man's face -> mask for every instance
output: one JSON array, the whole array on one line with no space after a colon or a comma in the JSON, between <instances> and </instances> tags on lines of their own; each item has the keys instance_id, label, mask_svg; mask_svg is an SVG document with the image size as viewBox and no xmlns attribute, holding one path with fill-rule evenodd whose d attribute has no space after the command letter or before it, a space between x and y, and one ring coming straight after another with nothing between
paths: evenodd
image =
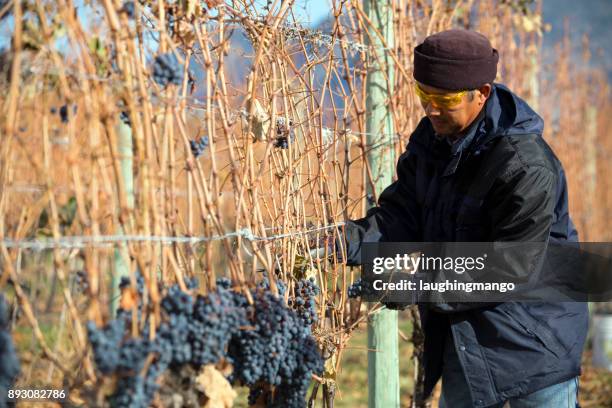
<instances>
[{"instance_id":1,"label":"man's face","mask_svg":"<svg viewBox=\"0 0 612 408\"><path fill-rule=\"evenodd\" d=\"M491 86L487 84L474 91L473 98L467 93L460 97L459 101L456 105L448 106L438 103L433 99L429 101L420 100L426 115L430 120L434 129L436 134L445 136L456 135L465 130L474 120L477 117L490 93ZM418 85L426 94L443 96L456 93L456 92L445 90L418 83Z\"/></svg>"}]
</instances>

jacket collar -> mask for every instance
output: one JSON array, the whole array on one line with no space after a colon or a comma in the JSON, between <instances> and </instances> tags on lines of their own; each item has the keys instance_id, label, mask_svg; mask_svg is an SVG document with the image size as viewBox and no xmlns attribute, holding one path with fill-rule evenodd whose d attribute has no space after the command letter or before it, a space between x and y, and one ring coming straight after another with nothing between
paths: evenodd
<instances>
[{"instance_id":1,"label":"jacket collar","mask_svg":"<svg viewBox=\"0 0 612 408\"><path fill-rule=\"evenodd\" d=\"M445 169L443 176L449 176L455 173L462 157L463 157L467 154L470 147L474 145L474 141L482 138L486 132L484 131L485 108L483 108L477 117L469 127L465 135L451 146L451 159Z\"/></svg>"},{"instance_id":2,"label":"jacket collar","mask_svg":"<svg viewBox=\"0 0 612 408\"><path fill-rule=\"evenodd\" d=\"M462 158L472 155L477 156L481 154L493 140L509 135L526 134L542 134L543 126L543 120L529 106L525 101L516 95L503 85L494 82L491 94L479 116L472 124L464 137L450 147L451 159L442 175L449 175L454 174ZM427 117L423 117L410 140L427 150L432 151L436 137L430 121Z\"/></svg>"}]
</instances>

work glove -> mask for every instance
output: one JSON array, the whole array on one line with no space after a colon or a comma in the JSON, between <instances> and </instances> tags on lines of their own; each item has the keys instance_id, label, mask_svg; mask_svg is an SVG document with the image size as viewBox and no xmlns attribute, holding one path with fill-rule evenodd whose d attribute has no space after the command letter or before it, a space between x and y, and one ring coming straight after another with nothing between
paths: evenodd
<instances>
[{"instance_id":1,"label":"work glove","mask_svg":"<svg viewBox=\"0 0 612 408\"><path fill-rule=\"evenodd\" d=\"M315 258L322 259L326 257L330 260L336 259L338 263L343 263L344 259L343 252L342 237L330 232L329 234L319 235L318 239L314 238L310 243L311 250L310 251L310 257Z\"/></svg>"}]
</instances>

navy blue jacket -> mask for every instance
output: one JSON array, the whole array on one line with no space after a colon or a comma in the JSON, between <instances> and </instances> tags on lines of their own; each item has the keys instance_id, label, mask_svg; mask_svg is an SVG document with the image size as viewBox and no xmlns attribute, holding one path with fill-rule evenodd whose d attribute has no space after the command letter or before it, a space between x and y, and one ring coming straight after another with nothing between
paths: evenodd
<instances>
[{"instance_id":1,"label":"navy blue jacket","mask_svg":"<svg viewBox=\"0 0 612 408\"><path fill-rule=\"evenodd\" d=\"M483 110L462 139L452 146L436 137L430 121L425 117L419 123L397 165L397 180L381 193L377 207L370 209L364 218L347 222L345 232L346 260L349 265L360 264L361 242L468 242L523 241L548 243L552 240L577 241L578 237L568 212L567 185L562 165L542 137L543 121L525 102L501 84L495 84ZM443 350L446 333L451 332L476 407L483 407L526 394L580 375L581 356L587 331L588 310L585 303L509 302L485 306L475 303L420 305L422 323L425 334L425 392L429 394L441 375Z\"/></svg>"}]
</instances>

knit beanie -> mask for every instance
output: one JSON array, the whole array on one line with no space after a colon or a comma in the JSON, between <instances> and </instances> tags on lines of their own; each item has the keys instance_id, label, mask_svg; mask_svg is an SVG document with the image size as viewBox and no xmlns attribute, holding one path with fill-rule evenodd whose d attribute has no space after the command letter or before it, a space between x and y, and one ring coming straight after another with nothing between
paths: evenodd
<instances>
[{"instance_id":1,"label":"knit beanie","mask_svg":"<svg viewBox=\"0 0 612 408\"><path fill-rule=\"evenodd\" d=\"M457 91L467 89L475 89L487 83L492 83L496 76L499 56L497 50L492 47L490 41L480 33L473 31L461 29L452 29L431 35L414 49L414 69L413 76L419 82L426 85L450 91Z\"/></svg>"}]
</instances>

